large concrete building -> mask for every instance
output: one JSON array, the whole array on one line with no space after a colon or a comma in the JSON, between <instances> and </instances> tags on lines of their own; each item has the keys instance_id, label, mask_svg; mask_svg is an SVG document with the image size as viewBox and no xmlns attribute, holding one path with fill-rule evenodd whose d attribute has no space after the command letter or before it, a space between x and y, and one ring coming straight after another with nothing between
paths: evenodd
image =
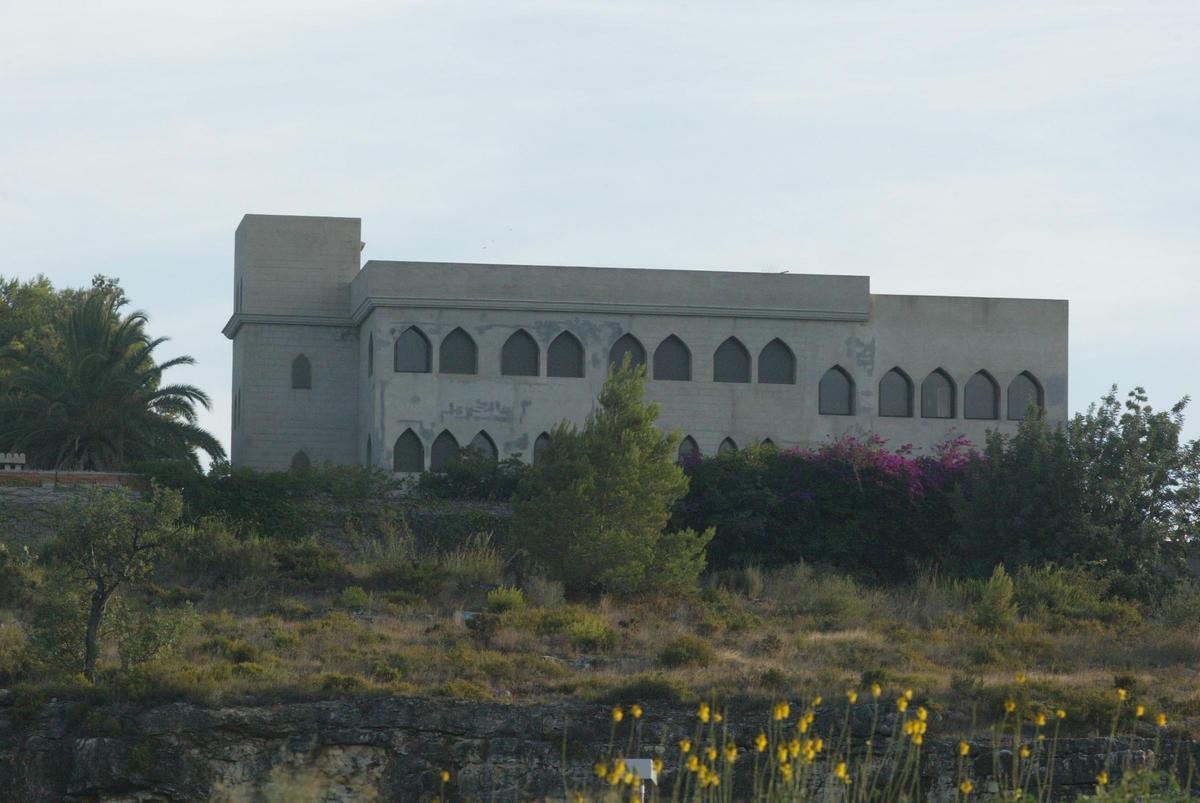
<instances>
[{"instance_id":1,"label":"large concrete building","mask_svg":"<svg viewBox=\"0 0 1200 803\"><path fill-rule=\"evenodd\" d=\"M781 447L814 445L844 433L876 433L892 444L926 448L959 434L981 444L987 429L1013 431L1032 401L1043 407L1052 424L1067 416L1068 306L1066 301L871 294L867 276L852 276L379 261L362 264L360 219L246 215L235 233L235 310L223 331L233 342L233 464L271 470L321 463L368 464L401 472L436 468L458 449L470 444L503 457L516 454L531 460L553 426L565 418L580 424L593 408L610 362L627 353L647 365L649 397L661 404L660 425L686 435L682 447L707 454L769 440Z\"/></svg>"}]
</instances>

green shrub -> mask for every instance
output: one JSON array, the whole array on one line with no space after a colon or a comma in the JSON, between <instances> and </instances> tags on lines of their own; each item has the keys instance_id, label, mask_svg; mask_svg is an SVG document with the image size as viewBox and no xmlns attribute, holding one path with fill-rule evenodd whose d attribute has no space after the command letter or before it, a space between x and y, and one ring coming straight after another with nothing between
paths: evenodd
<instances>
[{"instance_id":1,"label":"green shrub","mask_svg":"<svg viewBox=\"0 0 1200 803\"><path fill-rule=\"evenodd\" d=\"M202 643L199 648L202 652L221 657L233 663L243 663L256 661L260 653L259 649L253 644L245 640L229 638L224 636L217 636Z\"/></svg>"},{"instance_id":2,"label":"green shrub","mask_svg":"<svg viewBox=\"0 0 1200 803\"><path fill-rule=\"evenodd\" d=\"M486 609L489 613L500 614L512 610L523 610L526 605L524 594L520 588L502 586L487 593Z\"/></svg>"},{"instance_id":3,"label":"green shrub","mask_svg":"<svg viewBox=\"0 0 1200 803\"><path fill-rule=\"evenodd\" d=\"M349 693L361 691L368 687L366 681L357 676L331 672L326 672L317 676L316 681L317 688L324 692L337 693Z\"/></svg>"},{"instance_id":4,"label":"green shrub","mask_svg":"<svg viewBox=\"0 0 1200 803\"><path fill-rule=\"evenodd\" d=\"M1194 582L1180 582L1161 601L1155 610L1155 618L1167 627L1178 629L1193 633L1200 629L1200 587Z\"/></svg>"},{"instance_id":5,"label":"green shrub","mask_svg":"<svg viewBox=\"0 0 1200 803\"><path fill-rule=\"evenodd\" d=\"M836 574L820 574L801 562L778 569L768 574L764 580L764 594L775 600L780 610L788 613L815 617L822 627L833 628L861 625L870 613L871 603L864 590L849 577Z\"/></svg>"},{"instance_id":6,"label":"green shrub","mask_svg":"<svg viewBox=\"0 0 1200 803\"><path fill-rule=\"evenodd\" d=\"M368 608L371 602L371 596L360 586L350 586L343 589L338 598L338 605L341 607L354 610L362 610Z\"/></svg>"},{"instance_id":7,"label":"green shrub","mask_svg":"<svg viewBox=\"0 0 1200 803\"><path fill-rule=\"evenodd\" d=\"M349 567L344 557L331 546L322 544L311 538L307 538L297 542L283 542L275 544L274 557L278 573L285 578L313 585L332 585L350 577Z\"/></svg>"},{"instance_id":8,"label":"green shrub","mask_svg":"<svg viewBox=\"0 0 1200 803\"><path fill-rule=\"evenodd\" d=\"M664 646L659 656L659 661L664 667L673 668L689 666L704 667L709 666L715 658L715 652L707 640L695 636L685 635L671 640Z\"/></svg>"},{"instance_id":9,"label":"green shrub","mask_svg":"<svg viewBox=\"0 0 1200 803\"><path fill-rule=\"evenodd\" d=\"M609 651L616 645L616 633L607 622L599 617L588 617L576 621L567 626L566 633L568 640L572 647L585 651Z\"/></svg>"},{"instance_id":10,"label":"green shrub","mask_svg":"<svg viewBox=\"0 0 1200 803\"><path fill-rule=\"evenodd\" d=\"M417 488L424 494L434 498L451 499L500 501L508 500L513 496L523 475L528 469L528 465L518 456L514 455L499 461L475 449L464 449L457 458L448 461L441 472L426 472L420 475Z\"/></svg>"},{"instance_id":11,"label":"green shrub","mask_svg":"<svg viewBox=\"0 0 1200 803\"><path fill-rule=\"evenodd\" d=\"M1138 622L1141 617L1137 604L1126 600L1104 598L1111 584L1104 578L1082 569L1070 569L1049 565L1038 567L1023 566L1018 569L1014 584L1014 600L1022 615L1043 621L1051 625L1063 626L1079 620L1096 620L1115 625L1126 625Z\"/></svg>"},{"instance_id":12,"label":"green shrub","mask_svg":"<svg viewBox=\"0 0 1200 803\"><path fill-rule=\"evenodd\" d=\"M634 677L625 682L601 690L593 695L594 701L609 704L620 704L658 702L669 704L684 704L692 702L697 698L695 692L680 682L659 674L642 674Z\"/></svg>"},{"instance_id":13,"label":"green shrub","mask_svg":"<svg viewBox=\"0 0 1200 803\"><path fill-rule=\"evenodd\" d=\"M37 581L37 574L32 558L27 548L19 550L10 550L7 544L0 543L0 607L20 607L28 604L30 600Z\"/></svg>"},{"instance_id":14,"label":"green shrub","mask_svg":"<svg viewBox=\"0 0 1200 803\"><path fill-rule=\"evenodd\" d=\"M1016 617L1016 605L1014 601L1014 583L1002 565L997 565L988 581L968 580L967 587L972 599L970 613L975 623L982 628L996 629L1013 625Z\"/></svg>"}]
</instances>

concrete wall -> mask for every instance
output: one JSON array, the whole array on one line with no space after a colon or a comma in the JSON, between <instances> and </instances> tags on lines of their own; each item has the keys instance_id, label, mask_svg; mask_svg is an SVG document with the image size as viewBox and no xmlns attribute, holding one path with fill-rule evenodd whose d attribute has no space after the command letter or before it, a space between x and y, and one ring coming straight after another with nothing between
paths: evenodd
<instances>
[{"instance_id":1,"label":"concrete wall","mask_svg":"<svg viewBox=\"0 0 1200 803\"><path fill-rule=\"evenodd\" d=\"M364 462L369 438L373 464L390 468L394 441L409 427L419 435L428 454L434 438L446 429L464 446L483 429L505 455L519 453L529 460L535 439L564 418L580 423L594 407L614 340L627 331L640 339L652 366L655 347L672 333L684 341L692 354L692 381L649 380L648 395L662 406L661 426L692 436L704 452L713 453L725 437L743 446L769 438L780 446L814 445L835 435L876 432L895 445L911 443L922 449L960 433L981 444L988 429L1015 430L1007 419L1004 392L1013 377L1028 371L1043 385L1049 420L1064 421L1067 414L1067 303L1060 301L870 295L867 277L853 277L532 266L373 262L357 272L357 221L253 217L239 229L238 271L257 289L225 327L234 342L234 389L241 406L232 444L235 464L284 469L302 447L313 461ZM963 419L963 388L970 377L982 368L998 381L1001 391L1001 420L974 421ZM456 326L468 331L478 346L478 375L443 375L437 372L439 343ZM878 380L897 365L915 384L915 418L878 417ZM856 385L855 416L818 415L818 382L836 364L850 374ZM947 372L957 387L955 419L920 419L919 385L937 367ZM394 373L392 345L401 332L415 324L433 344L433 373ZM539 377L501 376L500 355L505 340L520 328L531 334L541 349ZM567 329L586 347L584 378L547 378L546 352L551 340ZM757 355L775 337L785 341L797 358L796 385L758 384ZM751 384L713 382L713 353L730 336L738 338L752 356ZM313 390L290 390L290 360L301 351L313 361ZM367 377L368 347L374 342L374 375ZM288 259L271 256L278 245Z\"/></svg>"}]
</instances>

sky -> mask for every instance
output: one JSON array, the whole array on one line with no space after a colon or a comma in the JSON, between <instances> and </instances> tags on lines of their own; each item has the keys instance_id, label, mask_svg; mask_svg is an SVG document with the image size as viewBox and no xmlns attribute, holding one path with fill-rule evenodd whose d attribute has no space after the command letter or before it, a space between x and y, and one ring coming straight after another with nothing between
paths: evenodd
<instances>
[{"instance_id":1,"label":"sky","mask_svg":"<svg viewBox=\"0 0 1200 803\"><path fill-rule=\"evenodd\" d=\"M365 258L867 274L876 293L1066 298L1070 305L1070 404L1082 410L1114 384L1145 387L1158 408L1200 389L1200 2L964 2L548 0L122 2L6 3L0 27L0 276L48 276L59 286L84 285L95 272L119 277L135 306L150 313L152 334L170 336L162 355L191 354L198 362L172 378L206 388L215 403L200 423L229 442L231 346L219 331L232 311L233 232L245 212L362 217ZM1200 400L1186 434L1200 437Z\"/></svg>"}]
</instances>

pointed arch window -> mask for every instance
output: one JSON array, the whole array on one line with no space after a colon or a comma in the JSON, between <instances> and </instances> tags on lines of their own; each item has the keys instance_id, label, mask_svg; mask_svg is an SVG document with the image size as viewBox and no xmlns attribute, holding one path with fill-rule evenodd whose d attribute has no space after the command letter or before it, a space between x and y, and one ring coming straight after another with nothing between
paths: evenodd
<instances>
[{"instance_id":1,"label":"pointed arch window","mask_svg":"<svg viewBox=\"0 0 1200 803\"><path fill-rule=\"evenodd\" d=\"M939 368L930 373L923 381L921 387L921 418L954 418L956 414L955 403L956 392L954 384L950 377L943 369Z\"/></svg>"},{"instance_id":2,"label":"pointed arch window","mask_svg":"<svg viewBox=\"0 0 1200 803\"><path fill-rule=\"evenodd\" d=\"M413 473L424 471L424 447L420 437L410 428L404 431L395 442L393 452L393 471Z\"/></svg>"},{"instance_id":3,"label":"pointed arch window","mask_svg":"<svg viewBox=\"0 0 1200 803\"><path fill-rule=\"evenodd\" d=\"M460 451L458 442L447 429L437 436L432 445L430 456L430 470L436 472L444 471L448 463L457 459Z\"/></svg>"},{"instance_id":4,"label":"pointed arch window","mask_svg":"<svg viewBox=\"0 0 1200 803\"><path fill-rule=\"evenodd\" d=\"M964 415L965 419L986 420L994 420L999 418L999 387L995 380L985 371L981 370L974 374L966 384L964 390Z\"/></svg>"},{"instance_id":5,"label":"pointed arch window","mask_svg":"<svg viewBox=\"0 0 1200 803\"><path fill-rule=\"evenodd\" d=\"M609 362L611 367L621 368L627 354L630 359L631 367L644 366L646 362L646 354L643 346L638 339L631 334L626 333L615 342L610 350Z\"/></svg>"},{"instance_id":6,"label":"pointed arch window","mask_svg":"<svg viewBox=\"0 0 1200 803\"><path fill-rule=\"evenodd\" d=\"M781 340L777 338L767 344L760 352L758 359L758 382L770 384L795 384L796 368L796 361L793 351Z\"/></svg>"},{"instance_id":7,"label":"pointed arch window","mask_svg":"<svg viewBox=\"0 0 1200 803\"><path fill-rule=\"evenodd\" d=\"M678 461L687 463L686 462L698 460L701 456L701 452L697 443L691 436L685 436L681 441L678 448Z\"/></svg>"},{"instance_id":8,"label":"pointed arch window","mask_svg":"<svg viewBox=\"0 0 1200 803\"><path fill-rule=\"evenodd\" d=\"M299 450L293 457L290 463L289 470L294 473L305 473L311 471L312 467L312 463L309 457L304 450Z\"/></svg>"},{"instance_id":9,"label":"pointed arch window","mask_svg":"<svg viewBox=\"0 0 1200 803\"><path fill-rule=\"evenodd\" d=\"M884 417L913 417L913 385L911 380L905 372L897 367L887 372L879 382L879 416Z\"/></svg>"},{"instance_id":10,"label":"pointed arch window","mask_svg":"<svg viewBox=\"0 0 1200 803\"><path fill-rule=\"evenodd\" d=\"M394 351L394 372L430 373L432 364L430 341L419 328L412 326L403 331L395 342Z\"/></svg>"},{"instance_id":11,"label":"pointed arch window","mask_svg":"<svg viewBox=\"0 0 1200 803\"><path fill-rule=\"evenodd\" d=\"M294 389L311 389L312 385L312 372L310 360L302 354L295 357L291 366L291 387Z\"/></svg>"},{"instance_id":12,"label":"pointed arch window","mask_svg":"<svg viewBox=\"0 0 1200 803\"><path fill-rule=\"evenodd\" d=\"M544 432L539 435L535 441L533 449L533 463L537 463L543 458L545 450L550 446L550 437L548 433Z\"/></svg>"},{"instance_id":13,"label":"pointed arch window","mask_svg":"<svg viewBox=\"0 0 1200 803\"><path fill-rule=\"evenodd\" d=\"M730 337L723 342L714 353L713 360L713 380L717 382L744 383L749 383L751 378L751 360L749 352L737 337Z\"/></svg>"},{"instance_id":14,"label":"pointed arch window","mask_svg":"<svg viewBox=\"0 0 1200 803\"><path fill-rule=\"evenodd\" d=\"M368 377L373 376L374 350L373 332L369 336L367 351L367 373Z\"/></svg>"},{"instance_id":15,"label":"pointed arch window","mask_svg":"<svg viewBox=\"0 0 1200 803\"><path fill-rule=\"evenodd\" d=\"M690 351L681 339L674 335L670 335L660 343L654 354L654 380L690 381L691 377L691 356Z\"/></svg>"},{"instance_id":16,"label":"pointed arch window","mask_svg":"<svg viewBox=\"0 0 1200 803\"><path fill-rule=\"evenodd\" d=\"M1007 391L1008 419L1017 421L1022 420L1030 413L1030 406L1034 407L1036 411L1040 411L1044 406L1044 395L1040 382L1030 373L1026 371L1021 373L1010 383Z\"/></svg>"},{"instance_id":17,"label":"pointed arch window","mask_svg":"<svg viewBox=\"0 0 1200 803\"><path fill-rule=\"evenodd\" d=\"M819 394L819 415L839 415L848 416L854 414L854 383L849 374L840 366L834 366L827 371L820 381L818 390Z\"/></svg>"},{"instance_id":18,"label":"pointed arch window","mask_svg":"<svg viewBox=\"0 0 1200 803\"><path fill-rule=\"evenodd\" d=\"M736 452L738 449L736 442L730 437L725 437L718 446L718 455Z\"/></svg>"},{"instance_id":19,"label":"pointed arch window","mask_svg":"<svg viewBox=\"0 0 1200 803\"><path fill-rule=\"evenodd\" d=\"M477 374L477 347L475 342L468 333L461 328L457 328L452 331L442 340L439 351L439 372L449 374L465 374L472 375Z\"/></svg>"},{"instance_id":20,"label":"pointed arch window","mask_svg":"<svg viewBox=\"0 0 1200 803\"><path fill-rule=\"evenodd\" d=\"M501 374L511 376L539 376L540 350L534 338L521 328L515 332L507 339L502 348L501 359Z\"/></svg>"},{"instance_id":21,"label":"pointed arch window","mask_svg":"<svg viewBox=\"0 0 1200 803\"><path fill-rule=\"evenodd\" d=\"M761 447L772 448L777 448L773 440L769 438L764 438L761 442Z\"/></svg>"},{"instance_id":22,"label":"pointed arch window","mask_svg":"<svg viewBox=\"0 0 1200 803\"><path fill-rule=\"evenodd\" d=\"M498 450L493 440L484 430L477 433L469 444L469 448L478 452L488 459L494 460L498 460Z\"/></svg>"},{"instance_id":23,"label":"pointed arch window","mask_svg":"<svg viewBox=\"0 0 1200 803\"><path fill-rule=\"evenodd\" d=\"M561 377L578 378L584 376L584 349L579 340L570 332L564 331L553 340L548 348L547 363L547 372L549 377Z\"/></svg>"}]
</instances>

